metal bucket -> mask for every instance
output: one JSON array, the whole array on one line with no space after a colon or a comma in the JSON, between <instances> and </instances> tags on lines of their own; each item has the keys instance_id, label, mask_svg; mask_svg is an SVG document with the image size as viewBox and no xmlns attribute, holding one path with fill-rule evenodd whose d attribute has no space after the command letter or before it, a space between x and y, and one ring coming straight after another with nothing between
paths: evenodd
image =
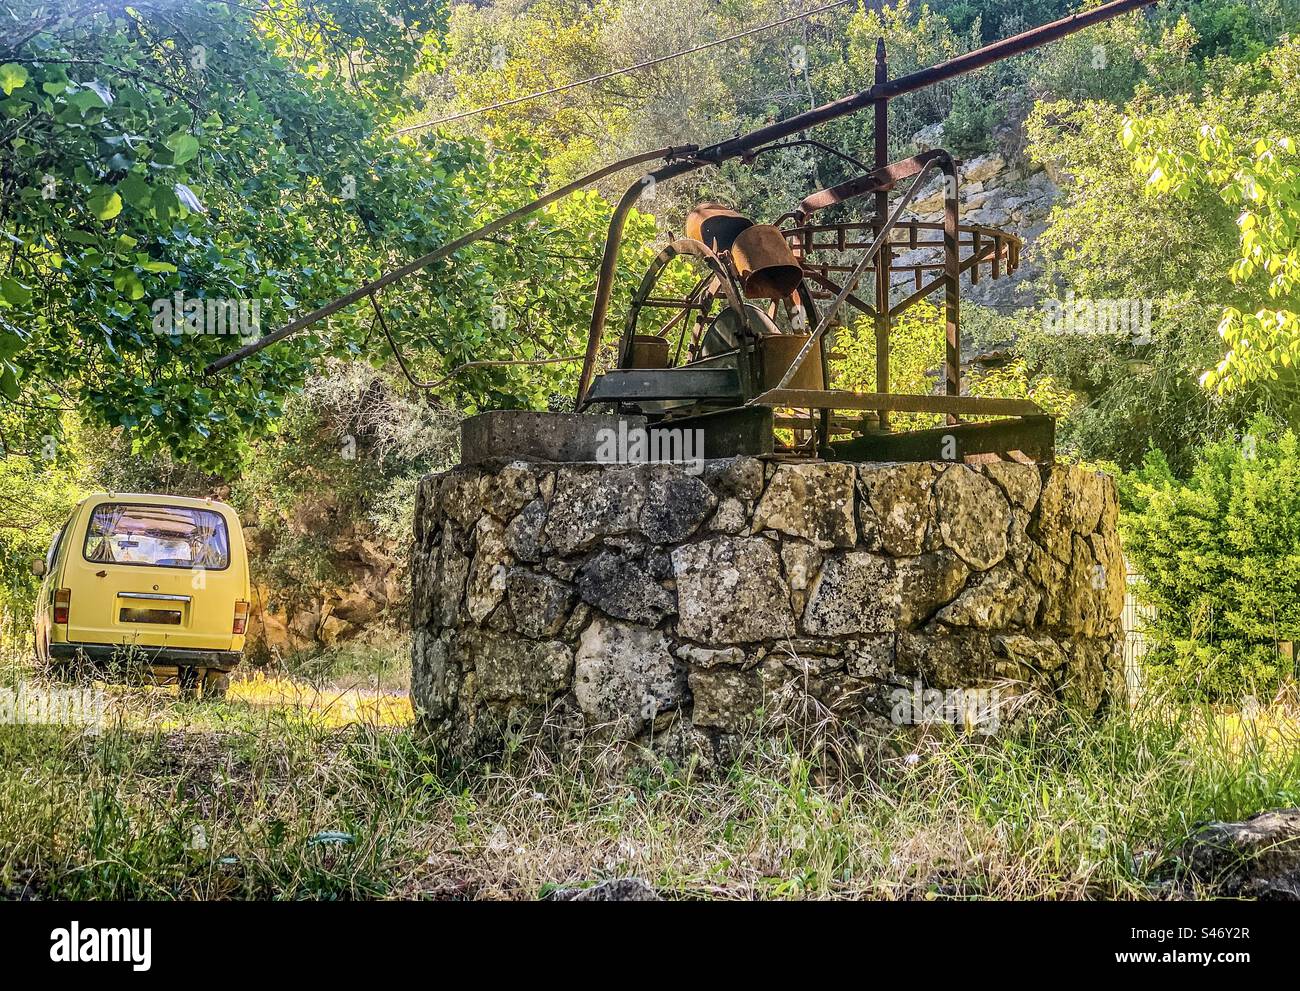
<instances>
[{"instance_id":1,"label":"metal bucket","mask_svg":"<svg viewBox=\"0 0 1300 991\"><path fill-rule=\"evenodd\" d=\"M780 334L761 338L758 343L762 374L762 389L767 390L776 388L800 351L810 338L810 335ZM812 348L801 366L786 388L801 390L821 390L825 388L820 350L821 343Z\"/></svg>"},{"instance_id":2,"label":"metal bucket","mask_svg":"<svg viewBox=\"0 0 1300 991\"><path fill-rule=\"evenodd\" d=\"M779 229L771 225L754 225L739 233L731 246L732 263L741 279L744 293L746 297L778 300L789 297L798 286L803 276L803 272L786 239Z\"/></svg>"},{"instance_id":3,"label":"metal bucket","mask_svg":"<svg viewBox=\"0 0 1300 991\"><path fill-rule=\"evenodd\" d=\"M638 369L665 369L669 367L669 342L666 338L653 335L636 334L633 338L627 367Z\"/></svg>"}]
</instances>

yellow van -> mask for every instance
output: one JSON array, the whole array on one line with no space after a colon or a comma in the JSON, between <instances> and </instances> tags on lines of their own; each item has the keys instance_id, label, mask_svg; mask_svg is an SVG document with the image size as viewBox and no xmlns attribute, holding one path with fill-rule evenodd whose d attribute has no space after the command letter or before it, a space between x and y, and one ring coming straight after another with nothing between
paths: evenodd
<instances>
[{"instance_id":1,"label":"yellow van","mask_svg":"<svg viewBox=\"0 0 1300 991\"><path fill-rule=\"evenodd\" d=\"M35 643L38 660L57 663L83 657L98 663L129 654L143 662L160 681L175 680L183 696L221 697L228 686L228 673L241 658L249 612L250 588L246 549L238 516L232 508L214 500L161 495L98 492L83 499L53 541L45 558L34 562L33 571L43 578L35 613Z\"/></svg>"}]
</instances>

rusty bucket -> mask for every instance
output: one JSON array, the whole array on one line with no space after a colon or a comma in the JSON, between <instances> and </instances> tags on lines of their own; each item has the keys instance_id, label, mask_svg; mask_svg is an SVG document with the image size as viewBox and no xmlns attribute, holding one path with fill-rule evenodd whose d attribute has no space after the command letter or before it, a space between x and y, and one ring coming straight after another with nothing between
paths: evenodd
<instances>
[{"instance_id":1,"label":"rusty bucket","mask_svg":"<svg viewBox=\"0 0 1300 991\"><path fill-rule=\"evenodd\" d=\"M779 334L761 338L758 343L762 372L762 389L767 390L776 388L780 381L811 336L804 334ZM825 388L819 344L812 348L801 366L786 388L801 390L821 390Z\"/></svg>"},{"instance_id":2,"label":"rusty bucket","mask_svg":"<svg viewBox=\"0 0 1300 991\"><path fill-rule=\"evenodd\" d=\"M749 227L738 234L731 247L732 262L741 280L744 293L748 298L783 299L789 297L799 285L803 272L785 237L777 227L763 224Z\"/></svg>"},{"instance_id":3,"label":"rusty bucket","mask_svg":"<svg viewBox=\"0 0 1300 991\"><path fill-rule=\"evenodd\" d=\"M638 334L633 336L629 358L628 367L638 369L665 369L669 367L669 341L665 338L653 335Z\"/></svg>"},{"instance_id":4,"label":"rusty bucket","mask_svg":"<svg viewBox=\"0 0 1300 991\"><path fill-rule=\"evenodd\" d=\"M753 225L752 221L722 204L714 202L704 202L695 206L687 216L685 224L685 235L689 238L702 242L712 250L718 252L729 250L738 236Z\"/></svg>"}]
</instances>

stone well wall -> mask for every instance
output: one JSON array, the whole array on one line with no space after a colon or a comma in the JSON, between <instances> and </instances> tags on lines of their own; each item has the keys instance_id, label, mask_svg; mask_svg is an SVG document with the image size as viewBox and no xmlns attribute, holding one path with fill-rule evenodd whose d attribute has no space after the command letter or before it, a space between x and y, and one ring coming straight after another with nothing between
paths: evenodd
<instances>
[{"instance_id":1,"label":"stone well wall","mask_svg":"<svg viewBox=\"0 0 1300 991\"><path fill-rule=\"evenodd\" d=\"M950 689L1014 685L1027 698L1096 710L1124 688L1119 635L1125 576L1116 530L1117 500L1110 478L1078 468L1013 465L780 463L735 458L708 461L697 476L678 465L528 464L464 466L423 479L418 495L413 573L413 700L424 726L442 746L466 756L496 752L509 736L543 730L544 739L671 741L705 751L733 745L762 718L799 703L866 730L887 729L901 688Z\"/></svg>"}]
</instances>

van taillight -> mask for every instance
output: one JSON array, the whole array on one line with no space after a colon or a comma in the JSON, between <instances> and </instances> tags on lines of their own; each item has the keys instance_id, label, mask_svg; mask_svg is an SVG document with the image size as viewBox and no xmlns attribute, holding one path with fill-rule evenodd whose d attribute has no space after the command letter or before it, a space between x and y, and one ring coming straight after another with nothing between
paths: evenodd
<instances>
[{"instance_id":1,"label":"van taillight","mask_svg":"<svg viewBox=\"0 0 1300 991\"><path fill-rule=\"evenodd\" d=\"M53 619L54 624L67 624L69 620L69 614L71 590L64 588L55 590L54 598Z\"/></svg>"},{"instance_id":2,"label":"van taillight","mask_svg":"<svg viewBox=\"0 0 1300 991\"><path fill-rule=\"evenodd\" d=\"M247 623L249 608L249 602L242 600L238 600L235 604L234 616L232 630L233 635L244 635Z\"/></svg>"}]
</instances>

